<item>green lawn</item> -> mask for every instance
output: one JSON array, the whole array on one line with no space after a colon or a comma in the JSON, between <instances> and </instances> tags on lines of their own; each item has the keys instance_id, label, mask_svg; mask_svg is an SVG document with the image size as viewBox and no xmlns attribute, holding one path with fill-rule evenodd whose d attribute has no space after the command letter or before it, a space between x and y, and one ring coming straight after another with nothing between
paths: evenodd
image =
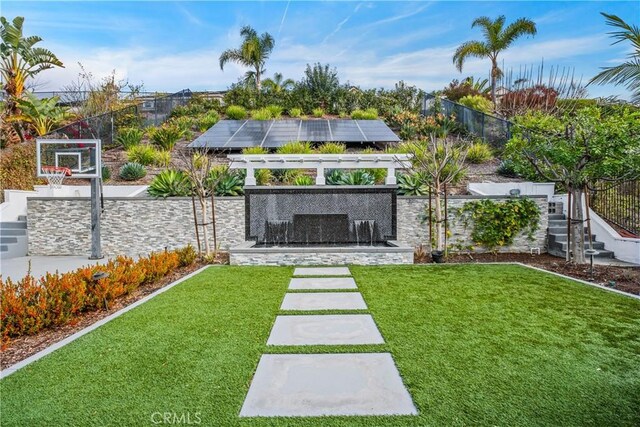
<instances>
[{"instance_id":1,"label":"green lawn","mask_svg":"<svg viewBox=\"0 0 640 427\"><path fill-rule=\"evenodd\" d=\"M197 413L203 425L230 426L315 426L540 425L585 426L640 425L640 302L518 266L470 265L456 266L352 267L355 279L387 343L379 346L337 347L313 347L312 351L391 351L420 414L416 417L351 417L292 419L238 419L238 414L261 353L301 351L296 348L266 349L266 341L292 273L292 268L266 267L213 267L0 382L2 426L107 425L154 425L150 419L154 412Z\"/></svg>"}]
</instances>

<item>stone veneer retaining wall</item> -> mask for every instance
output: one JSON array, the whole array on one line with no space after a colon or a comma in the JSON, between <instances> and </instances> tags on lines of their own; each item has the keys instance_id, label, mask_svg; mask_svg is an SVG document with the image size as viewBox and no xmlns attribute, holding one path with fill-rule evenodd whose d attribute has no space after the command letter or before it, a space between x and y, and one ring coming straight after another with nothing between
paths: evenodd
<instances>
[{"instance_id":1,"label":"stone veneer retaining wall","mask_svg":"<svg viewBox=\"0 0 640 427\"><path fill-rule=\"evenodd\" d=\"M110 256L122 254L135 255L192 244L196 246L191 198L154 199L150 198L104 198L105 210L102 217L102 247L104 255ZM28 217L29 255L88 255L90 251L90 202L88 198L28 198ZM216 221L219 247L225 249L245 242L245 206L243 197L231 198L216 198ZM397 241L408 246L416 246L428 243L428 226L419 219L429 201L424 197L397 197L398 232ZM524 235L517 238L513 246L501 249L505 252L529 252L531 247L538 247L545 252L548 220L548 208L546 197L535 197L541 211L541 223L532 243ZM451 243L465 242L469 246L469 231L455 220L454 210L449 208L449 219L452 226L452 236L447 240ZM448 200L450 208L459 207L470 199L489 198L499 201L508 197L464 196L451 196ZM331 263L328 257L315 258L315 263Z\"/></svg>"}]
</instances>

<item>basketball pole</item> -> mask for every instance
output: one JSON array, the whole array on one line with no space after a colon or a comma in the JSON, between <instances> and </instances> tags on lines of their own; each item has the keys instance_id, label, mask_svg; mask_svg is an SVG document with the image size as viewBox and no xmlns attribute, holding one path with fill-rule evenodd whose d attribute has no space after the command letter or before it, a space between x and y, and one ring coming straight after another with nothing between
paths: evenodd
<instances>
[{"instance_id":1,"label":"basketball pole","mask_svg":"<svg viewBox=\"0 0 640 427\"><path fill-rule=\"evenodd\" d=\"M91 255L89 259L95 260L103 258L101 250L101 242L100 219L101 215L100 196L100 178L95 177L91 179Z\"/></svg>"}]
</instances>

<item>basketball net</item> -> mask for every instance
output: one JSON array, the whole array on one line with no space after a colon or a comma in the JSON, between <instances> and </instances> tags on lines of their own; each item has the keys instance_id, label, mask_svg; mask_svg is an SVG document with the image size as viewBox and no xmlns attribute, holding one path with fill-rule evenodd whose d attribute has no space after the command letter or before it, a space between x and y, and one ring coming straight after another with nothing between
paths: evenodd
<instances>
[{"instance_id":1,"label":"basketball net","mask_svg":"<svg viewBox=\"0 0 640 427\"><path fill-rule=\"evenodd\" d=\"M47 179L48 183L50 189L61 189L65 176L71 176L71 169L64 167L45 166L41 168L43 176Z\"/></svg>"}]
</instances>

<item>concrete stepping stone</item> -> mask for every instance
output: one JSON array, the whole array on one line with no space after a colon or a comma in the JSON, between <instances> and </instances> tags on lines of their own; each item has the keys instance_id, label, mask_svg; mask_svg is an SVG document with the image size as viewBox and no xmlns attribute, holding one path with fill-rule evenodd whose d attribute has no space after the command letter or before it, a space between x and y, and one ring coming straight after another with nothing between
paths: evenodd
<instances>
[{"instance_id":1,"label":"concrete stepping stone","mask_svg":"<svg viewBox=\"0 0 640 427\"><path fill-rule=\"evenodd\" d=\"M339 289L357 289L357 285L353 278L347 277L335 278L319 277L317 278L292 278L289 285L289 290L316 290Z\"/></svg>"},{"instance_id":2,"label":"concrete stepping stone","mask_svg":"<svg viewBox=\"0 0 640 427\"><path fill-rule=\"evenodd\" d=\"M348 310L367 309L367 306L362 296L359 292L323 292L317 293L290 293L286 294L281 306L281 310Z\"/></svg>"},{"instance_id":3,"label":"concrete stepping stone","mask_svg":"<svg viewBox=\"0 0 640 427\"><path fill-rule=\"evenodd\" d=\"M384 340L370 314L342 314L340 315L281 315L277 317L266 345L344 345L371 344L383 344Z\"/></svg>"},{"instance_id":4,"label":"concrete stepping stone","mask_svg":"<svg viewBox=\"0 0 640 427\"><path fill-rule=\"evenodd\" d=\"M350 276L351 274L348 267L299 267L294 269L294 276Z\"/></svg>"},{"instance_id":5,"label":"concrete stepping stone","mask_svg":"<svg viewBox=\"0 0 640 427\"><path fill-rule=\"evenodd\" d=\"M322 416L409 415L416 415L417 411L407 390L389 353L355 353L353 354L266 354L261 357L254 377L240 413L240 417L271 417L280 416L301 417Z\"/></svg>"}]
</instances>

